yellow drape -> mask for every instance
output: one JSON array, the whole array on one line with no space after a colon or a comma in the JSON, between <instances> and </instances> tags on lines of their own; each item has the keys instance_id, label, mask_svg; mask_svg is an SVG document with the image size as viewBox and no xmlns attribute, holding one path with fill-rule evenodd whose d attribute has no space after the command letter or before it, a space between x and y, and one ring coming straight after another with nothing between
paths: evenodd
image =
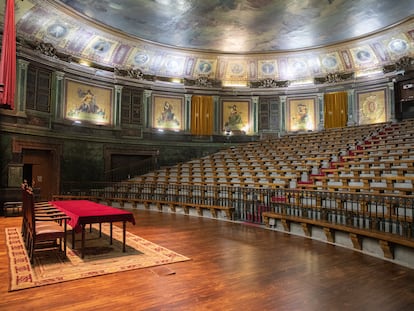
<instances>
[{"instance_id":1,"label":"yellow drape","mask_svg":"<svg viewBox=\"0 0 414 311\"><path fill-rule=\"evenodd\" d=\"M213 98L210 96L201 96L195 95L197 96L192 96L191 109L191 134L200 136L205 135L213 135L213 123L214 119L213 112Z\"/></svg>"},{"instance_id":2,"label":"yellow drape","mask_svg":"<svg viewBox=\"0 0 414 311\"><path fill-rule=\"evenodd\" d=\"M347 123L347 111L348 107L347 102L347 92L338 92L336 93L328 93L324 95L324 125L325 129L332 128L336 128L345 127Z\"/></svg>"}]
</instances>

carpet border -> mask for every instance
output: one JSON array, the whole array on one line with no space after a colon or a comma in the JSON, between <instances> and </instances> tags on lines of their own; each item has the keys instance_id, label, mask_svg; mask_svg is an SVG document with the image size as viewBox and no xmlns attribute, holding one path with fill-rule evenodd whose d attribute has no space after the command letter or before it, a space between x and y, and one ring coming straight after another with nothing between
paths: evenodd
<instances>
[{"instance_id":1,"label":"carpet border","mask_svg":"<svg viewBox=\"0 0 414 311\"><path fill-rule=\"evenodd\" d=\"M159 266L163 266L174 263L189 261L191 258L187 257L153 242L147 240L130 232L126 232L128 238L133 238L136 240L131 242L137 243L137 240L146 242L149 246L148 248L154 247L157 249L161 249L174 257L171 261L167 262L163 260L157 261L156 263L146 266L142 266L136 265L128 269L120 269L116 271L111 271L111 269L105 270L104 272L89 274L88 275L82 274L79 278L59 279L53 279L51 282L50 279L43 279L35 280L35 272L31 266L21 233L17 227L5 227L5 239L9 264L8 279L9 282L8 287L8 291L10 292L33 288L66 282L75 281L81 279L106 275L122 272L142 269L153 268ZM18 267L18 263L14 263L13 260L14 256L11 255L12 246L10 242L10 238L11 234L16 236L13 238L17 238L20 244L18 247L22 261L23 255L25 257L23 269ZM16 271L30 271L31 276L27 276L32 280L24 285L17 287L18 285L14 283L14 278L13 273ZM122 241L117 236L122 235L122 229L115 226L113 226L114 233L113 238L119 241ZM138 244L143 248L147 248L147 245ZM105 225L109 228L109 224L101 224ZM68 251L73 252L69 248Z\"/></svg>"}]
</instances>

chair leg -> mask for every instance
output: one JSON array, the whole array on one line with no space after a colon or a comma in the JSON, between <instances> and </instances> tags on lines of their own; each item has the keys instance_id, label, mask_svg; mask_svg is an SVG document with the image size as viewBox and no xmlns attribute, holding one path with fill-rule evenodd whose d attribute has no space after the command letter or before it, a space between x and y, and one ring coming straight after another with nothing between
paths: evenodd
<instances>
[{"instance_id":1,"label":"chair leg","mask_svg":"<svg viewBox=\"0 0 414 311\"><path fill-rule=\"evenodd\" d=\"M34 245L35 241L34 240L29 238L29 245L28 250L30 262L32 265L34 262L34 247L35 249Z\"/></svg>"},{"instance_id":2,"label":"chair leg","mask_svg":"<svg viewBox=\"0 0 414 311\"><path fill-rule=\"evenodd\" d=\"M64 250L63 248L64 256L65 257L67 256L66 249L67 245L66 238L67 235L65 230L64 240L63 242L63 246Z\"/></svg>"}]
</instances>

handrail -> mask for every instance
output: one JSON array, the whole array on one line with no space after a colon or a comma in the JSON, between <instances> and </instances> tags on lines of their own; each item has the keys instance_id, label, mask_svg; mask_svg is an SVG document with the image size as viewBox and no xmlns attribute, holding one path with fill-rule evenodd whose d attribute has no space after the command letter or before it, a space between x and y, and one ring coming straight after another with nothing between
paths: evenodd
<instances>
[{"instance_id":1,"label":"handrail","mask_svg":"<svg viewBox=\"0 0 414 311\"><path fill-rule=\"evenodd\" d=\"M134 176L142 175L154 170L158 169L158 167L155 159L152 157L150 158L141 160L141 161L133 165L127 165L119 167L104 171L105 180L109 180L114 182L128 179Z\"/></svg>"},{"instance_id":2,"label":"handrail","mask_svg":"<svg viewBox=\"0 0 414 311\"><path fill-rule=\"evenodd\" d=\"M131 180L126 182L96 182L84 184L74 183L65 185L63 194L89 196L103 200L119 200L126 202L136 199L145 200L149 202L163 202L177 205L182 204L193 204L230 207L234 210L233 215L234 220L263 224L262 213L270 211L298 217L348 226L363 229L373 229L406 238L413 239L414 225L414 197L406 195L382 194L375 194L368 192L332 192L328 191L273 188L263 188L171 183L163 182L136 182Z\"/></svg>"}]
</instances>

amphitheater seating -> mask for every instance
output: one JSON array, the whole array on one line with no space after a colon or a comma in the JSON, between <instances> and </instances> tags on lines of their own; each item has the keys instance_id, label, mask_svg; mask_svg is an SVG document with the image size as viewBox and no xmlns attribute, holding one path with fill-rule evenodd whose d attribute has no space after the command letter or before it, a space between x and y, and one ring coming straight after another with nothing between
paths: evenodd
<instances>
[{"instance_id":1,"label":"amphitheater seating","mask_svg":"<svg viewBox=\"0 0 414 311\"><path fill-rule=\"evenodd\" d=\"M141 177L146 182L171 182L180 184L201 185L225 185L239 187L266 187L286 189L292 187L335 191L339 189L351 191L393 192L408 192L408 183L393 182L389 180L368 179L371 175L379 177L386 173L391 176L407 176L414 172L413 138L412 121L404 123L398 124L387 123L371 125L350 127L314 133L290 134L278 139L244 145L227 149L206 157L154 172Z\"/></svg>"},{"instance_id":2,"label":"amphitheater seating","mask_svg":"<svg viewBox=\"0 0 414 311\"><path fill-rule=\"evenodd\" d=\"M185 214L190 214L192 210L202 217L207 210L213 218L223 216L228 219L260 223L270 226L271 220L282 223L285 230L289 232L291 223L299 224L306 235L311 236L313 227L320 227L325 233L328 241L335 242L335 231L348 233L355 248L360 250L363 238L377 238L386 258L392 258L395 244L414 248L413 233L413 205L385 201L379 206L377 200L383 196L395 198L402 197L412 203L413 198L414 160L414 119L398 123L386 123L327 130L315 133L291 133L276 139L244 144L222 150L213 154L142 175L123 183L113 184L93 193L91 199L104 201L109 205L116 203L123 207L127 202L135 208L139 203L148 208L154 206L160 211L167 209L174 213L181 208ZM310 214L322 214L339 215L347 222L337 223L322 218L306 217ZM339 198L333 199L322 204L320 200L326 193L338 194ZM360 195L368 200L364 203L362 198L356 203L349 200L348 195ZM391 229L385 231L378 227L378 223L392 225ZM369 224L367 228L354 225L361 219ZM287 195L293 191L301 194L301 198Z\"/></svg>"}]
</instances>

